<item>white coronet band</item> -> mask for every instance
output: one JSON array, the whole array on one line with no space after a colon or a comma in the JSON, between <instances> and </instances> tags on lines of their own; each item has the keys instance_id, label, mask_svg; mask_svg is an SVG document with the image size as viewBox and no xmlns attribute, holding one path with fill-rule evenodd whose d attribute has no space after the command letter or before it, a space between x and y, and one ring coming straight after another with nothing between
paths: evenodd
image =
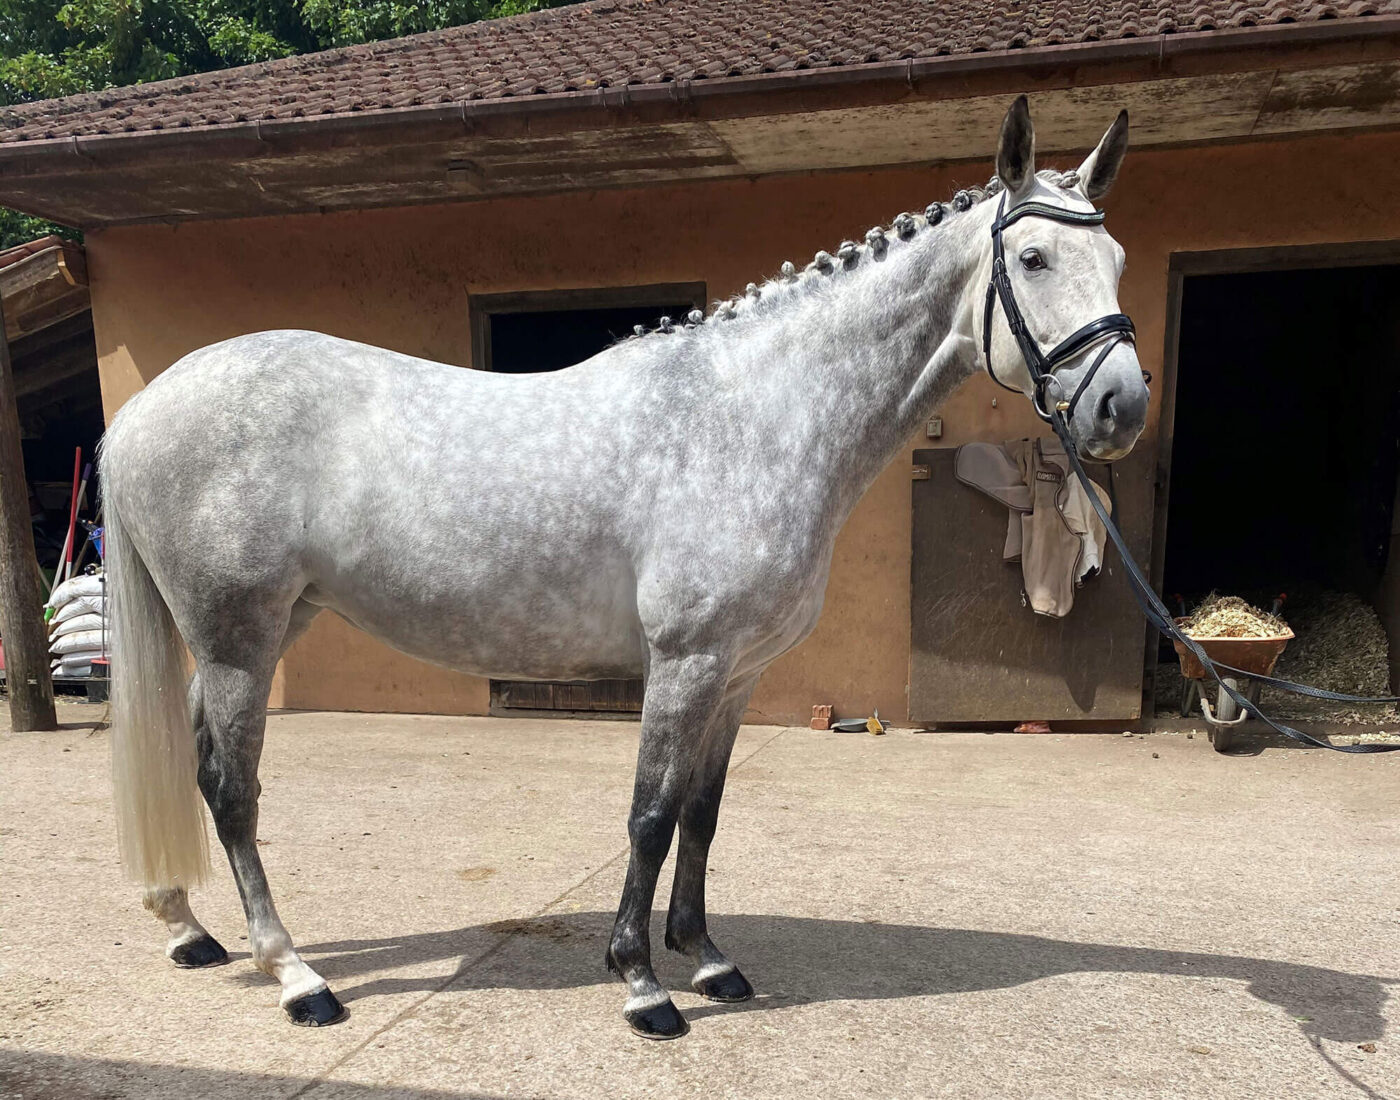
<instances>
[{"instance_id":1,"label":"white coronet band","mask_svg":"<svg viewBox=\"0 0 1400 1100\"><path fill-rule=\"evenodd\" d=\"M628 1014L658 1007L670 1001L669 995L664 989L645 994L630 996L626 1002L623 1009L624 1014Z\"/></svg>"}]
</instances>

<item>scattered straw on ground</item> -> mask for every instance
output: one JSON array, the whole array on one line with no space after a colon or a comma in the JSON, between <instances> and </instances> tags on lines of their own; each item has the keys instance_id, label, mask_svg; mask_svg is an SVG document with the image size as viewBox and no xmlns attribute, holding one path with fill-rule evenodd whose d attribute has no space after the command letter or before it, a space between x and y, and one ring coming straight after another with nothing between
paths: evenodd
<instances>
[{"instance_id":1,"label":"scattered straw on ground","mask_svg":"<svg viewBox=\"0 0 1400 1100\"><path fill-rule=\"evenodd\" d=\"M1183 624L1185 633L1194 638L1253 638L1276 637L1288 631L1288 625L1282 618L1254 607L1242 598L1210 593Z\"/></svg>"}]
</instances>

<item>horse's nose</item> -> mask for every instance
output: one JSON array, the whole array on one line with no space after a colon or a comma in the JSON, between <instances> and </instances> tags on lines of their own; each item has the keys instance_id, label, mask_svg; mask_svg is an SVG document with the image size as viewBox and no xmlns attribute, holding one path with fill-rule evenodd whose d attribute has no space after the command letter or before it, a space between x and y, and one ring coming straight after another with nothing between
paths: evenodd
<instances>
[{"instance_id":1,"label":"horse's nose","mask_svg":"<svg viewBox=\"0 0 1400 1100\"><path fill-rule=\"evenodd\" d=\"M1115 386L1107 389L1101 394L1096 405L1096 418L1100 425L1110 432L1137 431L1145 423L1148 401L1146 386L1125 390Z\"/></svg>"}]
</instances>

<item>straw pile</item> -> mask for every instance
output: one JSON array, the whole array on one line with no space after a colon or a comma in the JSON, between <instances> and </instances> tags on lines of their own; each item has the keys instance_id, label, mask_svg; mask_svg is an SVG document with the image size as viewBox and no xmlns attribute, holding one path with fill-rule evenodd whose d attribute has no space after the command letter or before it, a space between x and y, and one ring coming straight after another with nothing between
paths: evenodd
<instances>
[{"instance_id":1,"label":"straw pile","mask_svg":"<svg viewBox=\"0 0 1400 1100\"><path fill-rule=\"evenodd\" d=\"M1194 638L1253 638L1276 637L1287 632L1288 624L1278 616L1255 608L1242 598L1234 596L1221 596L1213 592L1208 595L1183 624L1184 632Z\"/></svg>"}]
</instances>

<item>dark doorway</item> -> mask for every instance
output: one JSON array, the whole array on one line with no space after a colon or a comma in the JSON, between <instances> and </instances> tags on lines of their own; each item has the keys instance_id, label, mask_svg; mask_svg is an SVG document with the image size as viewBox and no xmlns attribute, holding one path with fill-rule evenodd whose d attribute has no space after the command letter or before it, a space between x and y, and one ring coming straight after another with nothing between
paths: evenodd
<instances>
[{"instance_id":1,"label":"dark doorway","mask_svg":"<svg viewBox=\"0 0 1400 1100\"><path fill-rule=\"evenodd\" d=\"M701 282L630 287L531 292L472 296L470 303L474 367L504 373L542 373L567 368L585 360L633 333L635 325L653 330L664 316L680 323L690 310L706 306L706 287Z\"/></svg>"},{"instance_id":2,"label":"dark doorway","mask_svg":"<svg viewBox=\"0 0 1400 1100\"><path fill-rule=\"evenodd\" d=\"M668 316L678 323L693 306L687 302L670 301L641 306L597 309L571 309L489 314L491 360L489 370L506 373L538 373L563 369L583 361L633 332L638 324L649 330L656 327L660 318Z\"/></svg>"},{"instance_id":3,"label":"dark doorway","mask_svg":"<svg viewBox=\"0 0 1400 1100\"><path fill-rule=\"evenodd\" d=\"M1178 593L1188 607L1211 590L1241 596L1266 609L1278 593L1288 594L1283 613L1304 612L1320 593L1345 594L1374 609L1394 644L1400 624L1391 549L1400 438L1400 264L1190 275L1182 279L1162 591L1172 600Z\"/></svg>"},{"instance_id":4,"label":"dark doorway","mask_svg":"<svg viewBox=\"0 0 1400 1100\"><path fill-rule=\"evenodd\" d=\"M697 283L474 296L470 305L476 368L506 373L539 373L565 369L585 360L633 333L634 325L654 329L663 316L680 323L690 310L705 307L705 284ZM642 711L642 681L547 682L491 681L491 705L493 713L522 715L537 712L591 715L633 715Z\"/></svg>"}]
</instances>

